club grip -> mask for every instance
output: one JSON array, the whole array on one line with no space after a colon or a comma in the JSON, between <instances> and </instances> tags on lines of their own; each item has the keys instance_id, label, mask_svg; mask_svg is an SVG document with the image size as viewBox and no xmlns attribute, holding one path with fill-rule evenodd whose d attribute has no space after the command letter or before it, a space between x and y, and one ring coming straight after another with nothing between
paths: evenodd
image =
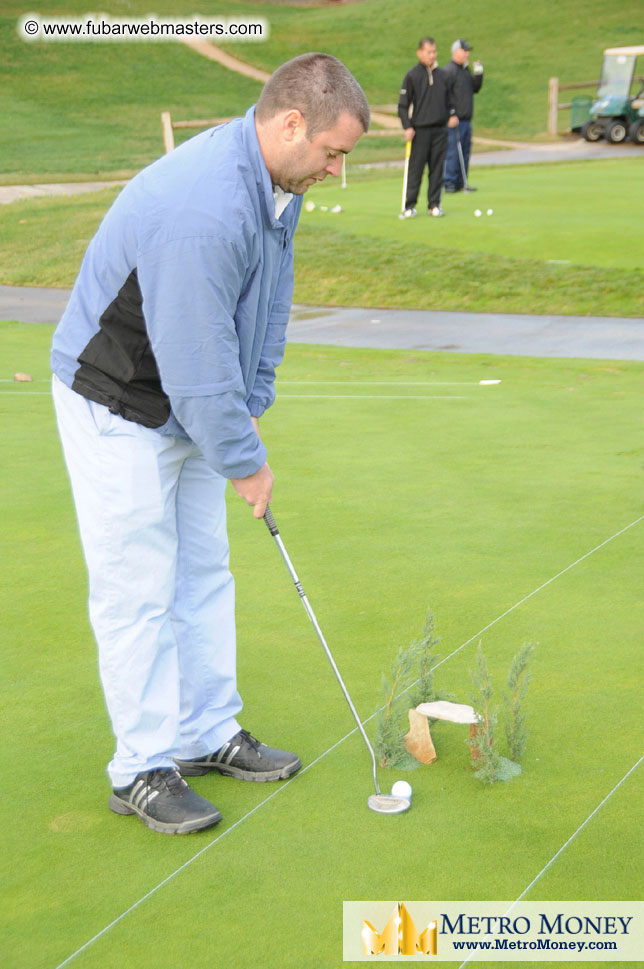
<instances>
[{"instance_id":1,"label":"club grip","mask_svg":"<svg viewBox=\"0 0 644 969\"><path fill-rule=\"evenodd\" d=\"M272 536L275 536L279 534L279 531L275 519L269 506L267 506L265 513L263 517L266 524Z\"/></svg>"}]
</instances>

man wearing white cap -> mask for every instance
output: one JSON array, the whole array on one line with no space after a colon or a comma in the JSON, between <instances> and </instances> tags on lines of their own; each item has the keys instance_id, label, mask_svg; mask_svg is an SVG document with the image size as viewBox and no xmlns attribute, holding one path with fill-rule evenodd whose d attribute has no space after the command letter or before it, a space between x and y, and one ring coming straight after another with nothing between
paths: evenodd
<instances>
[{"instance_id":1,"label":"man wearing white cap","mask_svg":"<svg viewBox=\"0 0 644 969\"><path fill-rule=\"evenodd\" d=\"M468 171L471 143L472 119L475 94L481 89L483 81L483 66L480 61L475 61L473 74L468 65L471 47L464 39L458 39L451 46L452 59L444 70L451 88L451 96L459 123L454 127L449 127L447 156L445 164L444 187L445 192L452 193L462 190L465 186L458 146L460 140L465 175ZM477 190L468 183L466 191Z\"/></svg>"}]
</instances>

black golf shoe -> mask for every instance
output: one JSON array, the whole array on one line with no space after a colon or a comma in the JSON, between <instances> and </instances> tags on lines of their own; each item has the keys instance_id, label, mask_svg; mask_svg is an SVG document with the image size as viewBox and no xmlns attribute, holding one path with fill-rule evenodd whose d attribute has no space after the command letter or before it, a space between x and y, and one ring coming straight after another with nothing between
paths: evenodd
<instances>
[{"instance_id":1,"label":"black golf shoe","mask_svg":"<svg viewBox=\"0 0 644 969\"><path fill-rule=\"evenodd\" d=\"M211 770L215 770L222 774L249 781L274 781L288 778L302 767L300 759L293 753L269 747L255 739L246 730L241 730L217 751L199 758L187 760L175 759L181 772L184 776L195 776L205 774Z\"/></svg>"},{"instance_id":2,"label":"black golf shoe","mask_svg":"<svg viewBox=\"0 0 644 969\"><path fill-rule=\"evenodd\" d=\"M146 826L156 831L169 834L184 834L208 828L219 822L222 816L215 806L192 790L175 768L164 768L138 774L132 784L127 787L114 789L109 801L109 808L117 814L125 815L136 814Z\"/></svg>"}]
</instances>

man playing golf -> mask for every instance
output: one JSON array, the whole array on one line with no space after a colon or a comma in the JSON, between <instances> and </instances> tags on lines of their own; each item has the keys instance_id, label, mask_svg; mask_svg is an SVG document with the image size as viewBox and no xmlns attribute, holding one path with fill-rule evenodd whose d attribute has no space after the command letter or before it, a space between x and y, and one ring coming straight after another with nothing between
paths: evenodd
<instances>
[{"instance_id":1,"label":"man playing golf","mask_svg":"<svg viewBox=\"0 0 644 969\"><path fill-rule=\"evenodd\" d=\"M305 190L319 180L340 174L343 157L369 127L369 110L363 91L345 66L330 55L311 53L287 62L270 77L257 103L242 118L199 135L139 173L118 196L88 247L70 301L53 338L52 358L54 402L89 574L89 614L98 646L101 678L117 745L108 769L113 791L108 805L118 814L137 814L148 827L167 833L184 833L210 827L222 817L214 805L193 791L181 776L218 772L253 781L286 779L302 766L296 754L266 746L242 729L237 719L242 706L236 683L234 584L229 572L224 495L227 480L261 519L272 496L273 478L257 422L274 400L275 369L282 360L293 287L293 238Z\"/></svg>"}]
</instances>

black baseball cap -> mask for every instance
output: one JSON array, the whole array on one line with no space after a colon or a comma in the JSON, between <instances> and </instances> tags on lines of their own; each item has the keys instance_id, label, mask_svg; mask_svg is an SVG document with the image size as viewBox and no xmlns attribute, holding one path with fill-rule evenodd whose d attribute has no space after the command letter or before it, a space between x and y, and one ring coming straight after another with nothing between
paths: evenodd
<instances>
[{"instance_id":1,"label":"black baseball cap","mask_svg":"<svg viewBox=\"0 0 644 969\"><path fill-rule=\"evenodd\" d=\"M451 50L453 52L460 49L468 51L473 49L469 43L463 39L457 39L453 44Z\"/></svg>"}]
</instances>

